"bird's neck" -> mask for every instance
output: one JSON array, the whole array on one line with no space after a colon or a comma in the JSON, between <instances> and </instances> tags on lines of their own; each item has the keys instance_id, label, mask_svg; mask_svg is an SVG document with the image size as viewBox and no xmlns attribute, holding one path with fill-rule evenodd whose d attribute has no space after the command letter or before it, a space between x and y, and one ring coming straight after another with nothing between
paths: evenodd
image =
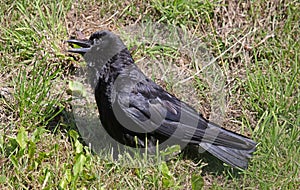
<instances>
[{"instance_id":1,"label":"bird's neck","mask_svg":"<svg viewBox=\"0 0 300 190\"><path fill-rule=\"evenodd\" d=\"M89 67L89 75L90 81L92 88L96 87L96 86L99 81L102 82L106 83L113 82L115 78L117 78L120 73L125 72L126 68L130 67L135 64L129 51L127 48L125 48L113 56L111 56L111 58L104 61L106 63L100 64L96 64L91 67Z\"/></svg>"}]
</instances>

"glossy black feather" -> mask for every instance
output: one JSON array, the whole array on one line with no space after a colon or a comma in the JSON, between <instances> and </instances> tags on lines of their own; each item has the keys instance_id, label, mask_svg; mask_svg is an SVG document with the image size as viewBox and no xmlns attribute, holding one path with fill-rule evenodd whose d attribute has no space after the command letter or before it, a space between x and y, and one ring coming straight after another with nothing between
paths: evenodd
<instances>
[{"instance_id":1,"label":"glossy black feather","mask_svg":"<svg viewBox=\"0 0 300 190\"><path fill-rule=\"evenodd\" d=\"M90 49L86 50L86 43L80 53L86 51L84 55L86 61L90 69L91 75L91 84L95 89L95 96L102 124L111 137L123 144L129 146L136 147L136 142L133 137L137 137L138 141L140 147L145 147L145 138L148 138L148 147L156 145L156 140L160 143L165 142L171 139L170 145L175 143L183 146L192 144L199 145L215 156L227 163L235 167L246 168L252 153L255 149L256 143L248 138L230 131L224 129L213 123L211 123L205 119L191 107L167 92L143 74L134 62L128 50L119 37L108 31L101 31L93 34L89 39ZM70 43L77 43L73 39ZM79 41L77 44L83 43Z\"/></svg>"}]
</instances>

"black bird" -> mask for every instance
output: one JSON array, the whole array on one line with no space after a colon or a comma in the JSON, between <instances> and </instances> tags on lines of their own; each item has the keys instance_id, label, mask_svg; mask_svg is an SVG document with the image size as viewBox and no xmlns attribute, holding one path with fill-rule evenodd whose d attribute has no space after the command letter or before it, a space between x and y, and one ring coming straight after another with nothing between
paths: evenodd
<instances>
[{"instance_id":1,"label":"black bird","mask_svg":"<svg viewBox=\"0 0 300 190\"><path fill-rule=\"evenodd\" d=\"M255 150L256 144L254 141L246 137L227 130L207 120L200 114L187 104L181 101L148 78L143 73L136 65L130 53L120 38L110 31L99 31L92 34L88 40L81 40L71 39L66 42L77 45L81 47L68 50L70 52L82 54L84 57L88 67L90 83L94 91L101 122L103 126L110 136L120 143L127 146L145 148L146 146L151 149L156 146L158 141L160 145L169 145L178 144L182 146L191 145L196 145L201 147L209 152L216 157L234 167L247 168L248 160L252 155Z\"/></svg>"}]
</instances>

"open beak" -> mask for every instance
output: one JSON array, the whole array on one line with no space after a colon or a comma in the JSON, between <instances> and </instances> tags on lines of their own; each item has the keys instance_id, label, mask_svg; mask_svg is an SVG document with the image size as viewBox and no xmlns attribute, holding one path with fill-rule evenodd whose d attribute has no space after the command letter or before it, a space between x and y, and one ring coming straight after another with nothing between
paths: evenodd
<instances>
[{"instance_id":1,"label":"open beak","mask_svg":"<svg viewBox=\"0 0 300 190\"><path fill-rule=\"evenodd\" d=\"M66 41L70 44L74 44L81 47L82 48L73 48L68 50L68 52L74 53L78 53L83 55L90 50L91 46L91 44L89 40L81 40L71 39Z\"/></svg>"}]
</instances>

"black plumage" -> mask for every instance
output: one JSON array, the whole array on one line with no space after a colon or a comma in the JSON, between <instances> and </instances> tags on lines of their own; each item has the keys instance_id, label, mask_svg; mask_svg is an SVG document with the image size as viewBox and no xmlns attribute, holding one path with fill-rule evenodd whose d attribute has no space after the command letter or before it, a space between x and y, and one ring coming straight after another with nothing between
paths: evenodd
<instances>
[{"instance_id":1,"label":"black plumage","mask_svg":"<svg viewBox=\"0 0 300 190\"><path fill-rule=\"evenodd\" d=\"M191 145L199 145L213 155L225 162L235 167L247 168L248 161L255 149L256 143L248 138L220 127L217 125L208 121L191 107L167 92L161 87L144 75L142 71L138 68L125 45L119 37L111 32L107 31L101 31L93 33L88 40L78 40L74 39L68 40L69 43L81 46L81 48L75 48L68 51L70 52L83 54L89 70L89 77L91 85L95 90L95 97L102 125L111 137L124 145L134 147L138 146L142 148L149 147L156 147L157 141L162 145L167 145L178 144L182 146ZM144 143L147 136L147 145Z\"/></svg>"}]
</instances>

